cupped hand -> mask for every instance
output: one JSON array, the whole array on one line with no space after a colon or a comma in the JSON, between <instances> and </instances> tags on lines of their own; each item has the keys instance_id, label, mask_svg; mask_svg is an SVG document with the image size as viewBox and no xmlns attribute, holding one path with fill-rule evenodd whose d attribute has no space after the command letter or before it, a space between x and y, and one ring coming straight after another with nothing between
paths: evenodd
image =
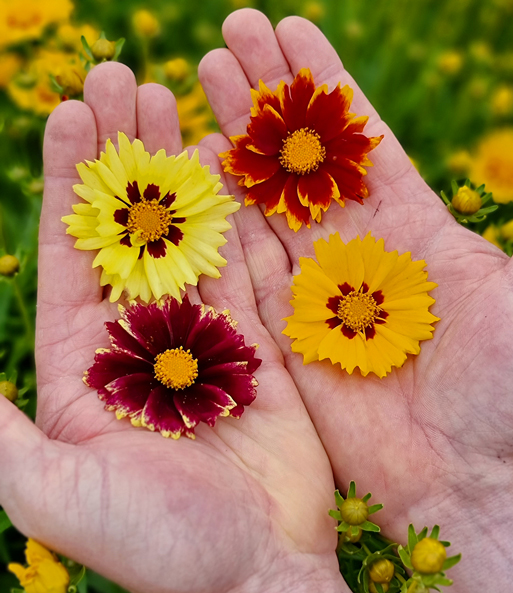
<instances>
[{"instance_id":1,"label":"cupped hand","mask_svg":"<svg viewBox=\"0 0 513 593\"><path fill-rule=\"evenodd\" d=\"M75 250L61 217L71 213L71 205L80 201L71 188L79 180L75 164L98 157L109 137L116 141L118 131L141 139L151 154L164 147L168 154L180 154L182 147L175 101L169 90L151 83L138 88L132 72L124 66L112 63L95 67L86 79L84 103L71 101L61 104L49 118L44 145L45 193L41 223L36 358L38 378L37 427L4 398L0 399L0 502L21 532L107 576L133 592L217 592L346 590L337 568L335 523L328 515L334 488L330 464L295 386L284 366L281 354L259 319L250 279L235 223L226 236L229 242L220 250L228 262L220 280L202 279L190 297L231 313L248 344L258 342L262 365L255 375L259 382L257 398L240 420L220 418L215 427L197 426L195 442L182 436L177 442L117 419L82 381L84 371L92 365L95 349L109 345L103 322L118 318L117 307L106 299L99 282L99 270L92 268L94 253ZM200 160L219 172L217 155L205 148L200 149Z\"/></svg>"},{"instance_id":2,"label":"cupped hand","mask_svg":"<svg viewBox=\"0 0 513 593\"><path fill-rule=\"evenodd\" d=\"M497 590L505 588L510 556L508 546L513 518L508 500L513 486L513 361L511 345L513 326L513 265L503 253L477 235L457 225L441 201L423 181L394 136L353 81L324 35L312 24L295 16L283 20L274 31L265 15L253 10L241 10L227 17L223 30L227 48L213 51L200 63L200 78L225 137L246 133L251 103L250 91L261 80L273 91L282 79L289 84L301 68L310 68L317 86L326 83L330 91L340 82L355 90L351 113L371 116L364 132L368 136L384 135L383 141L369 156L374 165L365 179L371 194L363 205L349 201L343 209L334 202L319 223L293 233L282 213L266 218L256 205L237 212L237 223L261 319L281 351L331 461L337 485L344 490L354 478L361 496L370 490L385 507L375 518L387 536L403 542L410 521L418 528L440 523L442 539L452 540L454 553L463 551L463 561L449 573L455 579L454 592L486 590L491 577ZM432 341L422 342L420 356L408 356L407 362L383 379L371 374L363 378L357 368L352 375L327 361L303 365L303 355L292 353L290 339L282 334L286 317L292 314L292 275L299 273L298 257L314 257L313 241L339 231L344 242L369 233L384 239L386 251L411 252L413 260L425 259L430 279L439 285L430 293L437 301L429 310L439 318ZM227 184L242 202L245 192L230 175ZM225 139L223 151L232 145Z\"/></svg>"}]
</instances>

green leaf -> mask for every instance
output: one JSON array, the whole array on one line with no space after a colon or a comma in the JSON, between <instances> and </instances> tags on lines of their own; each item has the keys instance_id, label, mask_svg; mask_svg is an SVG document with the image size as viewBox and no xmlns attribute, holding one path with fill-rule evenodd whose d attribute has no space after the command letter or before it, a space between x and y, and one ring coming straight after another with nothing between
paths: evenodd
<instances>
[{"instance_id":1,"label":"green leaf","mask_svg":"<svg viewBox=\"0 0 513 593\"><path fill-rule=\"evenodd\" d=\"M380 532L380 527L377 525L367 520L360 524L359 526L362 530L374 532Z\"/></svg>"},{"instance_id":2,"label":"green leaf","mask_svg":"<svg viewBox=\"0 0 513 593\"><path fill-rule=\"evenodd\" d=\"M442 569L443 571L447 570L457 564L461 559L461 554L460 554L453 556L446 559L443 564Z\"/></svg>"},{"instance_id":3,"label":"green leaf","mask_svg":"<svg viewBox=\"0 0 513 593\"><path fill-rule=\"evenodd\" d=\"M89 45L85 37L82 34L81 39L82 45L87 56L90 60L90 61L95 62L95 60Z\"/></svg>"},{"instance_id":4,"label":"green leaf","mask_svg":"<svg viewBox=\"0 0 513 593\"><path fill-rule=\"evenodd\" d=\"M418 540L413 524L410 524L408 528L408 549L410 553L414 550L413 549L418 541Z\"/></svg>"},{"instance_id":5,"label":"green leaf","mask_svg":"<svg viewBox=\"0 0 513 593\"><path fill-rule=\"evenodd\" d=\"M369 515L370 514L372 514L382 509L384 505L380 503L372 505L368 508Z\"/></svg>"},{"instance_id":6,"label":"green leaf","mask_svg":"<svg viewBox=\"0 0 513 593\"><path fill-rule=\"evenodd\" d=\"M2 533L6 530L12 526L12 524L5 511L1 510L3 511L0 511L0 533Z\"/></svg>"},{"instance_id":7,"label":"green leaf","mask_svg":"<svg viewBox=\"0 0 513 593\"><path fill-rule=\"evenodd\" d=\"M338 521L340 521L342 518L340 511L336 510L332 510L330 509L328 514L332 517L336 519Z\"/></svg>"},{"instance_id":8,"label":"green leaf","mask_svg":"<svg viewBox=\"0 0 513 593\"><path fill-rule=\"evenodd\" d=\"M53 91L61 95L64 94L64 89L57 81L54 75L50 73L49 75L50 81L50 86Z\"/></svg>"},{"instance_id":9,"label":"green leaf","mask_svg":"<svg viewBox=\"0 0 513 593\"><path fill-rule=\"evenodd\" d=\"M344 499L341 495L339 491L340 490L336 490L334 494L335 494L335 499L337 506L338 507L340 508L344 501Z\"/></svg>"},{"instance_id":10,"label":"green leaf","mask_svg":"<svg viewBox=\"0 0 513 593\"><path fill-rule=\"evenodd\" d=\"M419 541L425 538L427 535L428 530L427 526L422 529L422 530L418 535L418 541Z\"/></svg>"},{"instance_id":11,"label":"green leaf","mask_svg":"<svg viewBox=\"0 0 513 593\"><path fill-rule=\"evenodd\" d=\"M450 201L443 190L441 192L441 196L446 205L450 205L451 202Z\"/></svg>"},{"instance_id":12,"label":"green leaf","mask_svg":"<svg viewBox=\"0 0 513 593\"><path fill-rule=\"evenodd\" d=\"M439 535L440 529L439 525L434 525L430 535L430 538L434 539L438 539Z\"/></svg>"},{"instance_id":13,"label":"green leaf","mask_svg":"<svg viewBox=\"0 0 513 593\"><path fill-rule=\"evenodd\" d=\"M410 557L408 553L403 547L404 546L399 546L398 549L398 553L400 558L402 562L408 569L412 569L413 568L411 562Z\"/></svg>"},{"instance_id":14,"label":"green leaf","mask_svg":"<svg viewBox=\"0 0 513 593\"><path fill-rule=\"evenodd\" d=\"M337 531L342 532L347 531L350 527L350 525L344 521L343 520L337 528Z\"/></svg>"},{"instance_id":15,"label":"green leaf","mask_svg":"<svg viewBox=\"0 0 513 593\"><path fill-rule=\"evenodd\" d=\"M362 499L363 502L367 502L371 497L372 496L371 493L367 493Z\"/></svg>"},{"instance_id":16,"label":"green leaf","mask_svg":"<svg viewBox=\"0 0 513 593\"><path fill-rule=\"evenodd\" d=\"M459 189L459 187L456 181L454 180L452 180L451 183L451 188L454 196L458 191Z\"/></svg>"},{"instance_id":17,"label":"green leaf","mask_svg":"<svg viewBox=\"0 0 513 593\"><path fill-rule=\"evenodd\" d=\"M350 484L349 489L347 494L347 498L352 498L356 497L356 486L354 481L351 481Z\"/></svg>"},{"instance_id":18,"label":"green leaf","mask_svg":"<svg viewBox=\"0 0 513 593\"><path fill-rule=\"evenodd\" d=\"M112 59L114 61L116 61L121 53L123 46L125 42L125 38L121 38L116 41L115 46L115 51L114 55Z\"/></svg>"}]
</instances>

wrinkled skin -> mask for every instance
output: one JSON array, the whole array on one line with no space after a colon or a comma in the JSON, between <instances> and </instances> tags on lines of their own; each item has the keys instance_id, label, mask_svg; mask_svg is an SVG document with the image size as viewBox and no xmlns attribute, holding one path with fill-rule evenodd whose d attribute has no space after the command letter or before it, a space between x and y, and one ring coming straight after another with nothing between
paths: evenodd
<instances>
[{"instance_id":1,"label":"wrinkled skin","mask_svg":"<svg viewBox=\"0 0 513 593\"><path fill-rule=\"evenodd\" d=\"M369 136L385 135L383 142L368 156L374 164L366 178L371 195L362 206L349 201L343 209L334 203L319 223L295 233L288 228L284 214L265 218L256 206L240 213L238 226L261 320L283 353L286 367L295 382L330 459L337 486L345 490L350 479L356 480L360 496L372 490L374 502L383 502L386 508L374 517L386 535L404 543L409 522L418 528L441 524L441 538L453 542L449 553L463 552L463 560L447 574L456 580L451 592L486 591L490 582L497 591L506 589L513 551L510 542L513 519L510 501L513 488L513 354L513 266L508 257L479 236L459 226L436 195L426 186L396 139L346 71L331 45L314 25L297 17L286 18L274 32L265 15L246 9L228 16L223 31L228 48L211 51L200 64L200 78L225 137L245 133L251 102L249 87L258 88L259 78L273 91L281 80L290 83L301 67L310 67L317 86L326 82L330 91L340 82L355 89L352 113L371 116L364 132ZM414 260L425 259L430 280L440 285L430 293L437 301L429 310L440 318L431 341L424 342L419 357L409 356L405 365L382 380L371 374L364 379L357 370L351 375L325 361L303 366L301 355L290 352L291 340L281 333L285 326L283 318L292 314L291 299L292 274L299 274L298 257L314 256L313 241L338 231L345 242L371 232L375 238L383 237L387 251L411 252ZM244 194L232 176L228 188L242 200ZM222 140L207 138L203 144L219 147ZM231 148L225 138L222 150Z\"/></svg>"},{"instance_id":2,"label":"wrinkled skin","mask_svg":"<svg viewBox=\"0 0 513 593\"><path fill-rule=\"evenodd\" d=\"M0 398L0 502L21 532L109 577L134 593L240 593L248 591L347 591L336 560L336 523L327 513L334 504L334 485L329 461L278 348L261 323L235 222L221 251L229 263L219 280L205 278L190 293L192 301L208 303L219 310L230 309L248 343L258 343L262 365L255 374L259 382L257 399L240 420L221 418L214 429L199 425L195 442L184 437L176 441L116 419L112 412L106 412L96 394L82 383L83 372L93 363L95 348L109 346L103 322L118 318L117 306L107 300L99 283L99 269L92 270L93 252L78 252L60 217L71 212L71 205L80 201L71 188L80 181L74 166L85 159L95 160L109 137L116 139L118 129L142 140L151 154L164 147L172 155L182 150L175 100L169 90L151 83L138 88L131 70L115 63L96 66L86 80L84 103L70 101L60 105L48 120L44 147L45 193L41 224L37 334L38 410L36 427L5 398ZM207 148L200 148L202 162L220 172L218 156Z\"/></svg>"}]
</instances>

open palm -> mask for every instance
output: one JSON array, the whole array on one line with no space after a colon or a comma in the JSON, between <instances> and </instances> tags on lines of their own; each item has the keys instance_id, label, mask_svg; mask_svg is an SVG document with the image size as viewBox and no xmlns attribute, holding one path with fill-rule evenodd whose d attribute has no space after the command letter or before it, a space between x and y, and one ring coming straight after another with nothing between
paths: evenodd
<instances>
[{"instance_id":1,"label":"open palm","mask_svg":"<svg viewBox=\"0 0 513 593\"><path fill-rule=\"evenodd\" d=\"M364 133L369 136L385 135L382 144L369 155L375 165L366 179L371 195L363 206L349 201L344 209L333 203L320 223L293 233L282 214L266 218L256 206L238 212L238 228L253 284L260 317L284 355L286 363L331 460L337 485L345 490L350 479L355 479L362 495L369 489L386 508L375 517L389 536L403 541L409 521L420 527L440 522L442 539L451 539L455 551L463 552L463 562L450 572L456 581L453 593L486 590L491 573L497 591L505 587L510 551L493 543L509 541L513 518L508 501L513 485L512 457L513 451L513 362L511 342L513 327L513 267L508 258L480 237L460 227L415 170L401 146L344 69L334 49L314 25L296 16L283 20L274 31L266 17L254 10L242 10L228 17L223 30L228 49L214 50L200 64L200 77L225 137L246 133L251 103L250 88L257 88L260 79L274 91L281 79L290 84L300 68L310 67L317 86L326 83L331 91L340 81L356 90L351 112L371 116ZM371 374L363 378L357 370L351 375L325 361L303 366L303 356L291 352L290 339L281 334L286 325L282 318L291 315L292 275L299 273L298 257L314 256L313 241L338 231L345 242L359 235L362 239L370 230L375 238L384 238L386 251L411 252L414 260L425 259L430 279L440 286L431 292L437 303L430 310L439 317L433 340L422 344L421 352L382 380ZM243 191L231 177L228 188L243 200ZM231 146L225 138L223 151Z\"/></svg>"},{"instance_id":2,"label":"open palm","mask_svg":"<svg viewBox=\"0 0 513 593\"><path fill-rule=\"evenodd\" d=\"M214 429L197 426L195 442L185 438L174 441L117 419L82 382L83 371L92 364L95 348L109 345L103 323L118 317L116 305L108 302L99 283L99 271L91 268L94 253L76 251L61 219L78 200L71 187L78 182L76 163L97 158L108 137L116 139L118 130L141 139L151 154L164 147L172 155L182 151L175 101L168 89L152 84L137 88L133 73L119 63L96 66L86 80L85 103L65 102L49 118L45 142L45 195L40 234L40 278L37 327L38 411L37 428L4 398L0 398L0 500L20 531L108 576L133 592L175 592L311 591L321 582L324 591L344 590L335 555L336 537L333 520L328 516L334 485L328 460L294 384L283 364L282 355L260 322L236 227L227 233L228 242L223 252L229 263L220 280L204 279L190 297L223 310L229 307L248 343L258 342L263 363L256 375L259 381L257 399L240 420L220 419ZM200 158L216 172L220 168L216 154L203 147Z\"/></svg>"}]
</instances>

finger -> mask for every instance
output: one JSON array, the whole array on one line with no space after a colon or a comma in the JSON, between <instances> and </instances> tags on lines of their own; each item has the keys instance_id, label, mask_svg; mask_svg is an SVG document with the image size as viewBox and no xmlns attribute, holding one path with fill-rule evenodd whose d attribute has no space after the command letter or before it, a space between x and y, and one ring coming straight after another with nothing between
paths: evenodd
<instances>
[{"instance_id":1,"label":"finger","mask_svg":"<svg viewBox=\"0 0 513 593\"><path fill-rule=\"evenodd\" d=\"M150 83L138 87L136 112L137 118L137 133L139 138L144 144L147 151L153 155L160 149L164 149L168 155L179 154L182 150L182 141L175 97L169 89L161 85Z\"/></svg>"},{"instance_id":2,"label":"finger","mask_svg":"<svg viewBox=\"0 0 513 593\"><path fill-rule=\"evenodd\" d=\"M92 269L93 253L74 250L74 239L66 234L66 225L61 221L62 217L73 213L71 205L80 201L72 188L73 184L81 182L75 165L86 160L95 160L97 147L96 125L93 113L87 105L76 101L67 101L58 106L49 117L46 128L43 150L45 187L40 226L39 243L38 326L43 319L45 325L56 326L66 322L67 316L75 316L75 307L90 303L101 302L102 290L99 284L99 271Z\"/></svg>"},{"instance_id":3,"label":"finger","mask_svg":"<svg viewBox=\"0 0 513 593\"><path fill-rule=\"evenodd\" d=\"M289 66L278 43L273 27L269 20L262 12L252 9L244 9L235 12L228 16L223 25L223 36L229 49L238 60L245 73L250 85L258 90L259 80L263 81L266 85L273 89L283 80L288 83L292 81L293 77Z\"/></svg>"},{"instance_id":4,"label":"finger","mask_svg":"<svg viewBox=\"0 0 513 593\"><path fill-rule=\"evenodd\" d=\"M97 129L98 154L105 149L106 140L110 138L116 146L118 131L124 132L132 142L137 134L136 106L137 84L133 72L127 67L122 64L114 62L107 62L93 68L87 76L84 87L84 101L92 110L96 119Z\"/></svg>"}]
</instances>

